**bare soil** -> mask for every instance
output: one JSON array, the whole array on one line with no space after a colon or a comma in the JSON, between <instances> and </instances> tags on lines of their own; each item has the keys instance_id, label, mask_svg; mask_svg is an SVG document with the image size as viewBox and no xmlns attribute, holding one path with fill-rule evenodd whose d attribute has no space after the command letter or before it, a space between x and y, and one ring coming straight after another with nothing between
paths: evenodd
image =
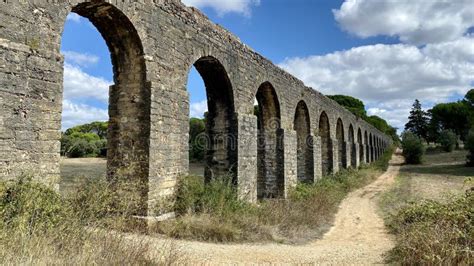
<instances>
[{"instance_id":1,"label":"bare soil","mask_svg":"<svg viewBox=\"0 0 474 266\"><path fill-rule=\"evenodd\" d=\"M399 171L403 158L399 155L393 155L388 170L373 182L367 186L352 192L344 199L336 216L334 225L321 239L304 245L288 245L272 243L256 244L218 244L179 240L173 241L173 245L183 254L187 257L189 263L222 264L291 263L334 264L383 264L383 254L392 248L394 244L392 238L386 231L383 220L379 215L377 208L377 202L378 196L392 185ZM162 245L164 241L170 241L164 238L146 237L153 245Z\"/></svg>"}]
</instances>

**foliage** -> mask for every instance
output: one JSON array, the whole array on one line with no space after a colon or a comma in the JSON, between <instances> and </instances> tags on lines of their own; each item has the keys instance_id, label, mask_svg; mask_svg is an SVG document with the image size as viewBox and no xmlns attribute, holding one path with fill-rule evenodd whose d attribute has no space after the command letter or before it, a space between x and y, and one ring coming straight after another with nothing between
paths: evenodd
<instances>
[{"instance_id":1,"label":"foliage","mask_svg":"<svg viewBox=\"0 0 474 266\"><path fill-rule=\"evenodd\" d=\"M469 166L473 167L474 165L474 127L470 130L465 143L465 147L468 151L467 160L466 165Z\"/></svg>"},{"instance_id":2,"label":"foliage","mask_svg":"<svg viewBox=\"0 0 474 266\"><path fill-rule=\"evenodd\" d=\"M347 193L366 184L378 176L388 165L388 161L393 150L389 150L378 163L358 170L343 170L336 175L325 177L314 184L299 184L290 193L289 199L285 200L277 199L261 201L258 206L250 205L237 197L236 190L230 185L231 181L225 178L215 179L205 183L202 177L191 176L180 179L176 196L175 212L179 215L176 220L165 221L157 225L154 230L174 237L217 242L242 241L260 241L273 240L279 242L299 242L309 240L321 236L331 223L340 203Z\"/></svg>"},{"instance_id":3,"label":"foliage","mask_svg":"<svg viewBox=\"0 0 474 266\"><path fill-rule=\"evenodd\" d=\"M358 117L363 118L363 119L367 117L367 113L366 112L364 103L360 100L350 96L342 95L328 95L327 97L335 101L340 105L345 107L348 110Z\"/></svg>"},{"instance_id":4,"label":"foliage","mask_svg":"<svg viewBox=\"0 0 474 266\"><path fill-rule=\"evenodd\" d=\"M421 104L418 99L416 99L413 105L412 109L408 118L408 121L405 126L405 131L409 131L413 133L419 137L425 139L427 139L428 133L428 124L429 120L428 113L423 110L421 106Z\"/></svg>"},{"instance_id":5,"label":"foliage","mask_svg":"<svg viewBox=\"0 0 474 266\"><path fill-rule=\"evenodd\" d=\"M455 133L451 130L443 130L440 134L438 139L438 143L440 144L444 151L448 152L452 152L454 149L456 145L457 141L457 137Z\"/></svg>"},{"instance_id":6,"label":"foliage","mask_svg":"<svg viewBox=\"0 0 474 266\"><path fill-rule=\"evenodd\" d=\"M87 157L106 156L107 152L107 139L106 141L108 122L93 122L91 123L78 126L68 129L61 135L61 155L74 158Z\"/></svg>"},{"instance_id":7,"label":"foliage","mask_svg":"<svg viewBox=\"0 0 474 266\"><path fill-rule=\"evenodd\" d=\"M469 190L462 196L454 198L445 203L429 200L424 200L412 203L402 208L390 216L387 224L394 235L395 233L397 239L395 248L388 255L390 262L398 264L410 265L414 264L431 265L472 265L474 258L472 253L474 226L472 221L474 201L474 190Z\"/></svg>"},{"instance_id":8,"label":"foliage","mask_svg":"<svg viewBox=\"0 0 474 266\"><path fill-rule=\"evenodd\" d=\"M191 118L189 121L189 157L191 161L203 161L205 156L206 134L205 135L206 130L205 119Z\"/></svg>"},{"instance_id":9,"label":"foliage","mask_svg":"<svg viewBox=\"0 0 474 266\"><path fill-rule=\"evenodd\" d=\"M409 164L420 164L425 151L425 148L420 137L419 137L413 133L408 131L409 132L404 132L402 135L402 142L403 155L405 158L405 162Z\"/></svg>"}]
</instances>

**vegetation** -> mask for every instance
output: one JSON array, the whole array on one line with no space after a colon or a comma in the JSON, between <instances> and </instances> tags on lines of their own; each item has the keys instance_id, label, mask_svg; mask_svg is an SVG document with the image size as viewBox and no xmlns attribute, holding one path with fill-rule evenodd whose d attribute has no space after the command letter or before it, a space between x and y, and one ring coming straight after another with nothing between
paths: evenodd
<instances>
[{"instance_id":1,"label":"vegetation","mask_svg":"<svg viewBox=\"0 0 474 266\"><path fill-rule=\"evenodd\" d=\"M465 147L468 151L469 152L467 156L467 158L466 165L472 167L474 166L474 127L470 130L465 143Z\"/></svg>"},{"instance_id":2,"label":"vegetation","mask_svg":"<svg viewBox=\"0 0 474 266\"><path fill-rule=\"evenodd\" d=\"M206 123L205 119L195 118L191 118L189 122L189 126L190 130L189 135L189 158L191 161L200 162L204 160L206 144L207 139L205 134L206 128Z\"/></svg>"},{"instance_id":3,"label":"vegetation","mask_svg":"<svg viewBox=\"0 0 474 266\"><path fill-rule=\"evenodd\" d=\"M72 264L97 264L153 264L148 258L148 244L143 241L129 241L119 233L106 232L102 229L116 229L120 227L125 228L125 212L117 210L123 206L115 206L117 198L104 183L87 186L91 191L79 193L76 199L63 198L50 188L44 185L35 183L28 178L21 178L15 182L0 182L0 247L0 264L41 264L55 265ZM175 260L171 255L162 258L166 260ZM93 199L84 197L85 193L89 196L94 195ZM132 228L131 223L127 222L126 228ZM95 229L87 227L93 225Z\"/></svg>"},{"instance_id":4,"label":"vegetation","mask_svg":"<svg viewBox=\"0 0 474 266\"><path fill-rule=\"evenodd\" d=\"M335 101L340 105L344 107L358 117L359 117L366 121L384 133L392 137L393 141L396 143L401 142L396 132L396 128L392 127L383 119L375 115L371 116L367 116L364 103L360 100L350 96L342 95L329 95L327 97Z\"/></svg>"},{"instance_id":5,"label":"vegetation","mask_svg":"<svg viewBox=\"0 0 474 266\"><path fill-rule=\"evenodd\" d=\"M106 156L107 148L107 134L108 122L93 122L91 123L78 126L66 130L61 137L61 155L74 158L89 157Z\"/></svg>"},{"instance_id":6,"label":"vegetation","mask_svg":"<svg viewBox=\"0 0 474 266\"><path fill-rule=\"evenodd\" d=\"M405 158L405 162L409 164L420 164L425 151L425 148L420 137L411 132L404 132L402 135L402 143L401 141L403 151L403 155Z\"/></svg>"},{"instance_id":7,"label":"vegetation","mask_svg":"<svg viewBox=\"0 0 474 266\"><path fill-rule=\"evenodd\" d=\"M444 151L448 152L452 152L456 146L457 140L456 134L451 130L443 130L440 134L438 140L438 142L441 146Z\"/></svg>"},{"instance_id":8,"label":"vegetation","mask_svg":"<svg viewBox=\"0 0 474 266\"><path fill-rule=\"evenodd\" d=\"M180 180L176 199L175 210L179 215L176 220L162 222L156 225L155 231L177 238L193 239L216 242L245 241L256 241L301 242L321 236L329 227L341 201L350 191L363 186L373 180L385 170L392 151L388 151L379 162L370 166L365 166L359 170L343 170L336 175L325 177L314 184L300 184L290 192L289 199L285 200L278 199L261 201L259 206L251 205L239 199L235 190L226 178L212 180L206 184L202 177L192 176L185 177Z\"/></svg>"},{"instance_id":9,"label":"vegetation","mask_svg":"<svg viewBox=\"0 0 474 266\"><path fill-rule=\"evenodd\" d=\"M450 153L446 153L432 150L426 156L426 164L417 166L403 166L400 174L396 179L396 185L389 191L383 195L380 202L385 218L386 224L391 232L395 235L396 244L394 249L387 254L388 263L399 265L472 265L474 261L472 248L474 243L474 225L472 221L474 201L474 194L472 176L472 172L462 166L466 152L460 150Z\"/></svg>"},{"instance_id":10,"label":"vegetation","mask_svg":"<svg viewBox=\"0 0 474 266\"><path fill-rule=\"evenodd\" d=\"M416 99L413 105L412 109L408 118L408 121L405 126L405 131L409 131L411 132L420 138L427 139L428 131L428 124L429 120L428 113L424 111L421 107L421 105L418 99Z\"/></svg>"}]
</instances>

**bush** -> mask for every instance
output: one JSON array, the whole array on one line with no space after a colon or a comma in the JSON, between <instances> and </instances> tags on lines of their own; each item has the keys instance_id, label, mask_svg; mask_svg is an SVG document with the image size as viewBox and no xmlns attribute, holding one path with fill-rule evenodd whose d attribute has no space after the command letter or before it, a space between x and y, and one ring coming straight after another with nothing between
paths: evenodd
<instances>
[{"instance_id":1,"label":"bush","mask_svg":"<svg viewBox=\"0 0 474 266\"><path fill-rule=\"evenodd\" d=\"M470 130L465 143L465 147L468 151L469 152L467 156L467 166L474 166L474 127Z\"/></svg>"},{"instance_id":2,"label":"bush","mask_svg":"<svg viewBox=\"0 0 474 266\"><path fill-rule=\"evenodd\" d=\"M67 156L73 158L89 157L93 157L97 156L100 152L100 151L95 144L95 140L94 142L89 142L85 139L79 138L78 139L74 139L70 141L70 146L66 153Z\"/></svg>"},{"instance_id":3,"label":"bush","mask_svg":"<svg viewBox=\"0 0 474 266\"><path fill-rule=\"evenodd\" d=\"M457 142L457 137L455 133L451 130L443 130L440 134L438 140L438 142L441 146L444 151L448 152L452 152L456 146Z\"/></svg>"},{"instance_id":4,"label":"bush","mask_svg":"<svg viewBox=\"0 0 474 266\"><path fill-rule=\"evenodd\" d=\"M429 200L425 200L408 205L389 217L388 222L389 229L396 234L397 241L394 249L388 254L388 258L392 263L405 265L472 265L474 258L471 250L473 243L474 224L472 222L472 206L474 206L474 191L468 190L465 195L452 199L445 203Z\"/></svg>"},{"instance_id":5,"label":"bush","mask_svg":"<svg viewBox=\"0 0 474 266\"><path fill-rule=\"evenodd\" d=\"M403 155L405 158L406 163L411 164L420 164L425 151L425 148L420 138L411 132L404 132L402 135L402 143Z\"/></svg>"}]
</instances>

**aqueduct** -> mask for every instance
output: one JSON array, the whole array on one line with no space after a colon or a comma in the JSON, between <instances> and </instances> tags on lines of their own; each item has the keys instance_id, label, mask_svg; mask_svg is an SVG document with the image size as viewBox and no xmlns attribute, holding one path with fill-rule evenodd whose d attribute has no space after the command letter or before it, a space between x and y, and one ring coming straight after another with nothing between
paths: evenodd
<instances>
[{"instance_id":1,"label":"aqueduct","mask_svg":"<svg viewBox=\"0 0 474 266\"><path fill-rule=\"evenodd\" d=\"M251 201L268 197L285 197L289 188L300 182L314 182L324 175L337 172L341 169L375 161L391 143L389 137L315 90L310 88L240 42L238 38L209 20L197 9L186 7L177 0L105 1L1 0L0 8L0 179L10 180L28 172L33 173L36 180L56 186L60 177L59 160L64 58L60 51L61 37L67 15L72 11L89 19L101 33L109 48L113 65L114 85L110 87L108 145L108 174L142 181L147 185L140 190L144 215L154 216L160 214L157 203L173 193L177 178L188 173L189 98L186 85L189 69L194 65L205 82L208 101L207 131L209 138L206 160L206 176L231 175L241 197ZM258 115L254 114L254 98L258 101Z\"/></svg>"}]
</instances>

